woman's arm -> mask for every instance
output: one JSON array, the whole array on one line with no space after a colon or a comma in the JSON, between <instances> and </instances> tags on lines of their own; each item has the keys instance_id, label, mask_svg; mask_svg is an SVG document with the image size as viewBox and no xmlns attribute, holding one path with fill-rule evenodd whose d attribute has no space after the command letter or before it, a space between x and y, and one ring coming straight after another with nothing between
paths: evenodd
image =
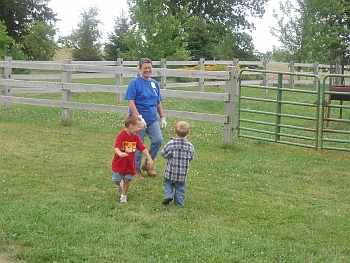
<instances>
[{"instance_id":1,"label":"woman's arm","mask_svg":"<svg viewBox=\"0 0 350 263\"><path fill-rule=\"evenodd\" d=\"M134 100L128 100L128 103L131 110L133 114L137 116L140 115L136 107L135 102Z\"/></svg>"},{"instance_id":2,"label":"woman's arm","mask_svg":"<svg viewBox=\"0 0 350 263\"><path fill-rule=\"evenodd\" d=\"M161 102L157 104L157 110L160 117L161 118L165 117L162 106Z\"/></svg>"}]
</instances>

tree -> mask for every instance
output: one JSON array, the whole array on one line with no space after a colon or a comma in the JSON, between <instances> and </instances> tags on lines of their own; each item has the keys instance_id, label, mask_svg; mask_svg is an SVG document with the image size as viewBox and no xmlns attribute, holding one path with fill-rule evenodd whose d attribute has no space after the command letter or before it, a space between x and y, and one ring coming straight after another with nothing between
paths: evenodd
<instances>
[{"instance_id":1,"label":"tree","mask_svg":"<svg viewBox=\"0 0 350 263\"><path fill-rule=\"evenodd\" d=\"M13 60L28 60L28 56L22 51L19 44L16 44L11 47L11 52L10 50L9 56L11 56ZM13 74L30 74L31 70L30 69L22 68L13 68L12 71Z\"/></svg>"},{"instance_id":2,"label":"tree","mask_svg":"<svg viewBox=\"0 0 350 263\"><path fill-rule=\"evenodd\" d=\"M198 60L202 58L210 60L215 58L215 44L216 42L212 36L211 32L212 32L206 23L206 21L195 16L191 21L193 22L188 22L189 26L186 27L187 37L185 40L189 43L187 49L190 53L192 60Z\"/></svg>"},{"instance_id":3,"label":"tree","mask_svg":"<svg viewBox=\"0 0 350 263\"><path fill-rule=\"evenodd\" d=\"M218 45L216 49L217 51L217 59L222 60L233 60L234 58L238 58L242 60L250 61L257 60L257 58L254 54L254 45L252 42L252 38L249 34L245 33L237 33L233 32L231 33L227 33L226 35Z\"/></svg>"},{"instance_id":4,"label":"tree","mask_svg":"<svg viewBox=\"0 0 350 263\"><path fill-rule=\"evenodd\" d=\"M24 50L25 50L31 60L52 60L54 57L58 48L54 38L56 31L53 26L45 23L46 22L42 22L34 21L30 26L29 33L23 39Z\"/></svg>"},{"instance_id":5,"label":"tree","mask_svg":"<svg viewBox=\"0 0 350 263\"><path fill-rule=\"evenodd\" d=\"M344 25L346 30L344 31L349 31L350 29L350 3L349 1L345 1L343 0L342 2L344 9ZM345 34L340 36L344 39L344 45L345 43L348 48L350 44L350 34Z\"/></svg>"},{"instance_id":6,"label":"tree","mask_svg":"<svg viewBox=\"0 0 350 263\"><path fill-rule=\"evenodd\" d=\"M105 59L109 61L115 61L119 57L119 53L121 52L125 53L129 51L129 47L125 44L124 40L127 33L129 29L129 22L124 12L122 12L119 17L115 18L114 32L108 34L108 38L109 42L105 43L105 47L104 50L106 54Z\"/></svg>"},{"instance_id":7,"label":"tree","mask_svg":"<svg viewBox=\"0 0 350 263\"><path fill-rule=\"evenodd\" d=\"M8 35L6 27L3 22L0 21L0 59L8 53L12 40L12 38L8 36Z\"/></svg>"},{"instance_id":8,"label":"tree","mask_svg":"<svg viewBox=\"0 0 350 263\"><path fill-rule=\"evenodd\" d=\"M226 34L226 35L218 45L216 48L216 52L217 54L216 59L221 60L232 60L238 57L235 55L234 48L236 41L234 34Z\"/></svg>"},{"instance_id":9,"label":"tree","mask_svg":"<svg viewBox=\"0 0 350 263\"><path fill-rule=\"evenodd\" d=\"M248 22L247 17L250 15L254 17L260 17L265 13L264 4L270 0L201 0L195 1L189 0L169 1L147 0L128 0L132 28L129 32L126 38L126 42L130 51L126 54L131 58L138 58L143 54L147 53L153 55L158 59L161 57L179 57L179 53L183 57L188 57L191 59L197 59L200 57L211 59L217 56L215 46L222 42L224 36L245 29L253 29L254 25ZM169 49L177 49L175 44L178 44L177 55L173 56ZM156 53L154 47L158 48ZM167 51L163 50L164 47Z\"/></svg>"},{"instance_id":10,"label":"tree","mask_svg":"<svg viewBox=\"0 0 350 263\"><path fill-rule=\"evenodd\" d=\"M97 18L99 14L99 9L96 7L91 7L87 10L83 10L81 14L81 19L78 23L78 28L72 31L71 35L59 38L59 42L62 43L63 42L66 47L72 48L72 56L74 60L79 61L95 61L102 60L101 47L102 45L100 41L102 33L99 27L102 22Z\"/></svg>"},{"instance_id":11,"label":"tree","mask_svg":"<svg viewBox=\"0 0 350 263\"><path fill-rule=\"evenodd\" d=\"M249 34L245 33L234 33L235 39L236 39L234 47L233 47L235 58L239 58L241 60L252 61L257 60L256 56L254 54L254 45L252 41L252 37Z\"/></svg>"},{"instance_id":12,"label":"tree","mask_svg":"<svg viewBox=\"0 0 350 263\"><path fill-rule=\"evenodd\" d=\"M179 0L177 1L169 1L168 3L170 12L174 14L178 13L183 7L188 7L188 11L191 15L205 19L208 24L212 24L216 31L217 36L224 36L228 32L232 32L234 28L236 31L240 29L253 29L255 26L246 19L250 16L257 17L261 17L265 13L264 4L270 0L247 0L243 1L239 0L202 0L198 1L188 0Z\"/></svg>"},{"instance_id":13,"label":"tree","mask_svg":"<svg viewBox=\"0 0 350 263\"><path fill-rule=\"evenodd\" d=\"M121 54L120 55L127 59L137 60L141 57L148 57L154 60L164 58L171 60L188 60L191 56L187 50L186 35L184 31L184 26L181 22L190 17L186 9L185 8L174 15L167 12L165 4L161 1L155 0L149 0L145 1L141 0L134 0L129 2L131 25L130 29L125 37L125 43L127 44L129 51Z\"/></svg>"},{"instance_id":14,"label":"tree","mask_svg":"<svg viewBox=\"0 0 350 263\"><path fill-rule=\"evenodd\" d=\"M46 5L52 0L23 0L19 1L13 0L0 0L0 21L4 21L5 27L6 25L8 31L8 35L14 39L16 43L20 43L23 37L29 33L27 25L35 21L48 23L49 24L53 24L57 21L56 14Z\"/></svg>"},{"instance_id":15,"label":"tree","mask_svg":"<svg viewBox=\"0 0 350 263\"><path fill-rule=\"evenodd\" d=\"M278 38L281 43L283 48L289 53L289 56L283 55L287 58L298 62L305 62L318 61L322 63L329 62L330 53L332 49L342 49L346 48L347 42L346 40L350 33L347 20L344 11L349 5L342 0L295 0L295 4L288 0L284 4L280 3L281 16L278 16L275 11L274 17L278 20L278 28L272 28L271 33Z\"/></svg>"},{"instance_id":16,"label":"tree","mask_svg":"<svg viewBox=\"0 0 350 263\"><path fill-rule=\"evenodd\" d=\"M292 60L293 60L293 58L289 52L285 49L273 46L272 54L270 55L270 59L273 59L274 61L281 62L288 62Z\"/></svg>"}]
</instances>

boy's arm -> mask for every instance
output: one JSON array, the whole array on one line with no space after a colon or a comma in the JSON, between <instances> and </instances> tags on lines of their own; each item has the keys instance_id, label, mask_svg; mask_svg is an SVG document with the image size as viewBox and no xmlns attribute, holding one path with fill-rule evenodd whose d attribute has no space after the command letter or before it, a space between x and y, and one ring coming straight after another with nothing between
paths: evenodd
<instances>
[{"instance_id":1,"label":"boy's arm","mask_svg":"<svg viewBox=\"0 0 350 263\"><path fill-rule=\"evenodd\" d=\"M144 149L142 152L145 156L147 159L147 167L148 169L152 169L153 171L154 167L154 162L147 149Z\"/></svg>"},{"instance_id":2,"label":"boy's arm","mask_svg":"<svg viewBox=\"0 0 350 263\"><path fill-rule=\"evenodd\" d=\"M167 143L161 151L161 156L166 159L169 159L171 157L171 153L169 145L169 143Z\"/></svg>"},{"instance_id":3,"label":"boy's arm","mask_svg":"<svg viewBox=\"0 0 350 263\"><path fill-rule=\"evenodd\" d=\"M195 152L195 150L193 146L192 145L192 150L191 159L189 160L193 160Z\"/></svg>"},{"instance_id":4,"label":"boy's arm","mask_svg":"<svg viewBox=\"0 0 350 263\"><path fill-rule=\"evenodd\" d=\"M115 154L116 154L120 157L124 157L128 156L128 154L124 152L122 152L119 148L115 148L114 150Z\"/></svg>"}]
</instances>

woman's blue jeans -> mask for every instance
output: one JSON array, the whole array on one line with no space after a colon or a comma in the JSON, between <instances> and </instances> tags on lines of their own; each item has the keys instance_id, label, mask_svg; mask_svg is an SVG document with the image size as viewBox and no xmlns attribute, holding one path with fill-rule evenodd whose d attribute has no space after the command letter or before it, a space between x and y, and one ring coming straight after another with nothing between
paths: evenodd
<instances>
[{"instance_id":1,"label":"woman's blue jeans","mask_svg":"<svg viewBox=\"0 0 350 263\"><path fill-rule=\"evenodd\" d=\"M149 137L150 141L150 146L149 153L154 161L156 157L161 146L162 145L163 139L159 123L158 124L158 121L151 124L147 124L147 128L143 130L139 130L137 134L138 134L144 143L144 139L146 133ZM142 152L141 152L137 150L136 153L136 172L140 170L142 158Z\"/></svg>"}]
</instances>

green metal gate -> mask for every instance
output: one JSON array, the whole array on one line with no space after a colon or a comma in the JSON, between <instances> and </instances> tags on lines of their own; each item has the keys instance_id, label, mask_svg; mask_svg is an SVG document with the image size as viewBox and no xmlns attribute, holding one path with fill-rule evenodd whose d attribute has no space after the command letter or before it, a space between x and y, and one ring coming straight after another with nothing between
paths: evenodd
<instances>
[{"instance_id":1,"label":"green metal gate","mask_svg":"<svg viewBox=\"0 0 350 263\"><path fill-rule=\"evenodd\" d=\"M238 109L238 118L237 133L238 137L248 138L304 147L318 149L318 141L319 131L321 82L319 76L308 74L271 71L246 69L239 72ZM273 74L278 76L278 81L277 86L263 86L243 83L250 83L242 80L253 73L255 77L257 73L267 76ZM283 86L283 76L287 76L291 77L298 76L302 78L313 78L315 84L305 88L296 88L292 89L287 85Z\"/></svg>"},{"instance_id":2,"label":"green metal gate","mask_svg":"<svg viewBox=\"0 0 350 263\"><path fill-rule=\"evenodd\" d=\"M272 71L245 69L239 72L238 107L238 114L237 133L238 137L254 139L291 145L317 149L324 149L346 151L350 151L350 85L345 85L344 79L350 78L350 75L334 74L326 75L323 79L322 85L320 78L316 75L309 74ZM251 74L263 74L265 78L270 74L277 75L278 79L276 86L261 86L260 83L254 86L254 81L243 81L245 76L251 76ZM306 78L314 78L314 85L300 85L292 89L287 85L289 81L283 79L284 76ZM332 79L343 79L339 84L332 84ZM338 105L334 102L340 102Z\"/></svg>"},{"instance_id":3,"label":"green metal gate","mask_svg":"<svg viewBox=\"0 0 350 263\"><path fill-rule=\"evenodd\" d=\"M350 77L349 75L329 74L323 79L322 106L322 115L320 141L320 148L325 149L345 151L350 151L350 85L345 85L345 79ZM337 101L340 104L336 104Z\"/></svg>"}]
</instances>

